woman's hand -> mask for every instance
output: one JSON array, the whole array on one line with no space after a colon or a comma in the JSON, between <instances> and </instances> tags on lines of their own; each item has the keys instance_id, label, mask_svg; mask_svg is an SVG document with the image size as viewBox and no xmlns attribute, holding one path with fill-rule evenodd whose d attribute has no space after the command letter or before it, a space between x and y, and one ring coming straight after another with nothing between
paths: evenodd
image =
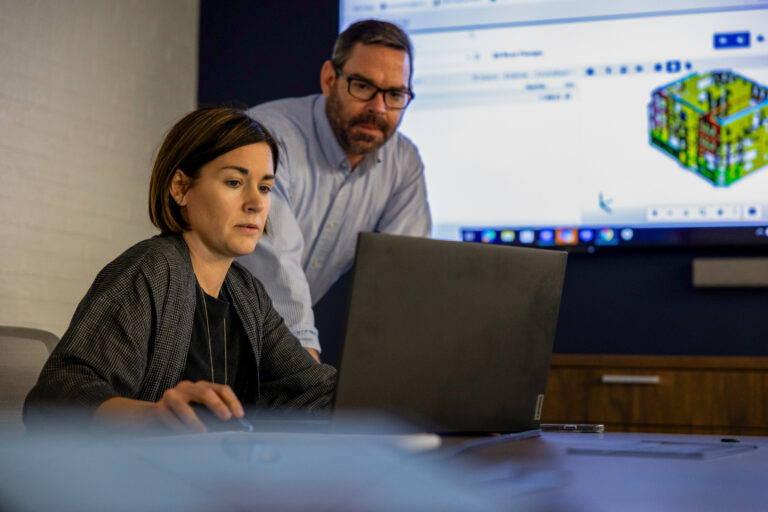
<instances>
[{"instance_id":1,"label":"woman's hand","mask_svg":"<svg viewBox=\"0 0 768 512\"><path fill-rule=\"evenodd\" d=\"M227 421L233 416L240 418L244 417L243 407L230 387L205 381L192 382L188 381L181 381L173 388L166 391L159 401L155 403L127 398L115 397L107 400L98 407L94 414L94 421L105 426L133 429L153 429L160 423L180 433L199 432L207 432L207 428L198 418L190 404L197 403L204 405L223 421Z\"/></svg>"},{"instance_id":2,"label":"woman's hand","mask_svg":"<svg viewBox=\"0 0 768 512\"><path fill-rule=\"evenodd\" d=\"M188 381L181 381L173 388L166 390L159 401L153 404L152 414L155 420L179 433L196 432L207 432L207 428L200 420L190 404L197 403L204 405L223 421L231 419L233 415L238 418L244 417L244 409L230 386L203 381L192 382Z\"/></svg>"}]
</instances>

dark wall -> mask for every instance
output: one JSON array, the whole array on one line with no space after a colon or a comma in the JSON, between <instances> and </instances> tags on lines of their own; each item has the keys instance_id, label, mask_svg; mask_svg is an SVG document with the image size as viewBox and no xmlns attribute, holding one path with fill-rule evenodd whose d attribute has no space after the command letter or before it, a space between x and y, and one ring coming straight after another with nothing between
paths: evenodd
<instances>
[{"instance_id":1,"label":"dark wall","mask_svg":"<svg viewBox=\"0 0 768 512\"><path fill-rule=\"evenodd\" d=\"M198 105L239 104L251 106L273 99L320 92L319 82L320 66L329 58L338 30L338 2L334 0L279 0L275 1L253 0L201 0L200 11Z\"/></svg>"},{"instance_id":2,"label":"dark wall","mask_svg":"<svg viewBox=\"0 0 768 512\"><path fill-rule=\"evenodd\" d=\"M768 355L768 316L762 316L768 305L768 289L742 290L693 290L691 283L691 263L694 257L755 256L759 250L703 250L606 251L595 254L571 254L569 260L555 350L564 353L685 354L720 355ZM338 2L282 0L275 2L201 0L199 99L201 104L238 102L249 106L275 98L319 92L319 68L330 53L338 28ZM348 279L344 277L315 308L325 361L336 362L342 329Z\"/></svg>"},{"instance_id":3,"label":"dark wall","mask_svg":"<svg viewBox=\"0 0 768 512\"><path fill-rule=\"evenodd\" d=\"M569 259L555 347L556 352L574 353L663 354L704 355L768 355L768 317L763 316L768 304L768 289L695 289L692 285L692 260L697 257L736 257L766 255L765 249L719 250L656 249L643 251L615 251L592 254L572 254Z\"/></svg>"}]
</instances>

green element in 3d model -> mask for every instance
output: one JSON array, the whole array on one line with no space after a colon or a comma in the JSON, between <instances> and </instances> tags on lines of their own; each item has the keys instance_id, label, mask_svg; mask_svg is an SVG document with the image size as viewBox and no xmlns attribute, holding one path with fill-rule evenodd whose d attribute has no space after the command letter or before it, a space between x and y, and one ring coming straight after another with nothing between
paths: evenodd
<instances>
[{"instance_id":1,"label":"green element in 3d model","mask_svg":"<svg viewBox=\"0 0 768 512\"><path fill-rule=\"evenodd\" d=\"M679 160L681 165L696 172L716 186L727 186L768 164L768 88L730 71L713 71L705 74L693 74L653 91L649 109L650 143Z\"/></svg>"}]
</instances>

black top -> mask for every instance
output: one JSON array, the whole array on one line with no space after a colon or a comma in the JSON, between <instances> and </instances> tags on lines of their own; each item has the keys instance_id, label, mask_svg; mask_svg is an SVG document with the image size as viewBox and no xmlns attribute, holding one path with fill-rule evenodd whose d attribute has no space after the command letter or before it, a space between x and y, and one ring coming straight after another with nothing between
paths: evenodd
<instances>
[{"instance_id":1,"label":"black top","mask_svg":"<svg viewBox=\"0 0 768 512\"><path fill-rule=\"evenodd\" d=\"M237 314L232 314L233 310L230 306L230 300L223 286L219 298L212 297L198 287L196 297L196 305L191 338L184 371L181 380L212 382L211 361L213 362L213 382L230 386L243 404L251 404L255 402L256 381L257 377L254 354ZM205 296L205 305L202 303Z\"/></svg>"}]
</instances>

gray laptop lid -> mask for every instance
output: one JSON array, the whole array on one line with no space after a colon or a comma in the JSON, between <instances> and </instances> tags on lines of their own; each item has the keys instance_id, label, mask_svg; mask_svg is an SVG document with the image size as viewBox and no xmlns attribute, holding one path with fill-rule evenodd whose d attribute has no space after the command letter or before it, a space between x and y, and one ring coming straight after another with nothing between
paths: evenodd
<instances>
[{"instance_id":1,"label":"gray laptop lid","mask_svg":"<svg viewBox=\"0 0 768 512\"><path fill-rule=\"evenodd\" d=\"M380 410L425 420L437 432L513 432L538 428L556 325L566 262L565 252L366 233L359 234L335 403L336 410L359 409Z\"/></svg>"}]
</instances>

